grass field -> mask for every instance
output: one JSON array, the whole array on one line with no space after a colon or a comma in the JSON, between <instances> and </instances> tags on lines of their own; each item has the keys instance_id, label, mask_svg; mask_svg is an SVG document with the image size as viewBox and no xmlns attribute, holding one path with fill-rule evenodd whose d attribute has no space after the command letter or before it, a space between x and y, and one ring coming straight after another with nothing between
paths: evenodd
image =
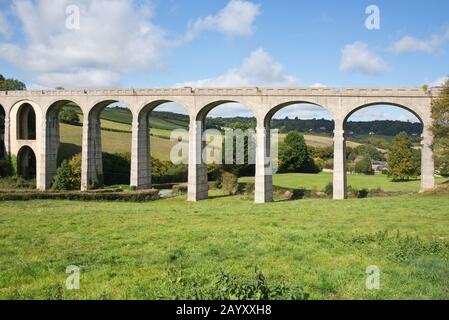
<instances>
[{"instance_id":1,"label":"grass field","mask_svg":"<svg viewBox=\"0 0 449 320\"><path fill-rule=\"evenodd\" d=\"M380 188L385 191L390 192L418 192L420 189L420 181L416 180L405 182L391 182L386 175L376 175L372 176L362 175L352 175L348 174L348 186L358 189L373 189ZM332 173L323 173L317 174L279 174L274 176L273 184L280 187L289 188L314 190L323 190L327 184L333 181ZM254 177L249 178L242 178L240 182L254 182ZM441 182L445 179L437 178L437 182Z\"/></svg>"},{"instance_id":2,"label":"grass field","mask_svg":"<svg viewBox=\"0 0 449 320\"><path fill-rule=\"evenodd\" d=\"M102 119L101 122L102 128L116 130L120 130L116 132L105 130L102 131L102 147L104 152L113 153L122 153L131 151L131 126L128 124ZM161 121L157 127L151 129L151 133L152 155L156 158L166 161L170 159L170 152L175 143L169 140L172 130L162 129L163 126L168 127L167 122ZM81 152L82 127L78 126L73 126L65 124L61 124L60 135L61 133L61 143L65 144L63 152L71 154ZM332 138L322 136L304 135L308 145L317 147L330 146L333 142ZM351 142L350 146L357 146L358 144ZM158 122L160 119L154 119L154 122Z\"/></svg>"},{"instance_id":3,"label":"grass field","mask_svg":"<svg viewBox=\"0 0 449 320\"><path fill-rule=\"evenodd\" d=\"M308 146L319 147L326 147L333 146L334 142L333 137L329 136L319 135L314 135L304 134L304 137ZM362 144L352 141L347 141L347 146L353 148L354 148L361 145ZM279 137L280 143L284 140L287 135L288 134L280 134Z\"/></svg>"},{"instance_id":4,"label":"grass field","mask_svg":"<svg viewBox=\"0 0 449 320\"><path fill-rule=\"evenodd\" d=\"M130 152L131 148L131 135L132 129L131 125L132 119L131 113L126 109L113 109L106 108L101 114L101 128L121 131L117 132L102 130L102 147L104 152L113 153L119 153ZM154 117L150 117L152 153L153 157L166 161L170 159L170 152L175 143L169 141L172 131L176 129L188 129L188 124L180 120L174 119L163 119ZM68 156L81 152L81 147L82 128L80 127L61 124L61 142L63 146L62 154ZM316 147L325 147L334 145L332 137L317 135L306 135L304 136L308 145ZM355 142L348 142L348 146L353 147L361 145ZM77 107L73 109L79 113L81 123L83 120L81 112ZM284 139L286 135L281 133L280 142Z\"/></svg>"},{"instance_id":5,"label":"grass field","mask_svg":"<svg viewBox=\"0 0 449 320\"><path fill-rule=\"evenodd\" d=\"M104 152L113 153L120 153L131 152L131 133L104 131L102 133L102 148ZM61 124L61 143L73 146L71 149L77 149L78 146L78 152L81 152L82 132L82 128L80 127ZM151 151L153 156L161 160L170 160L170 152L175 143L169 140L162 138L151 136L151 144L152 148ZM114 126L118 127L122 124L114 123Z\"/></svg>"},{"instance_id":6,"label":"grass field","mask_svg":"<svg viewBox=\"0 0 449 320\"><path fill-rule=\"evenodd\" d=\"M257 205L242 197L225 197L215 194L216 198L198 203L187 203L183 197L138 204L111 202L96 202L90 203L57 201L5 202L0 207L0 299L146 299L193 298L198 289L212 285L220 269L235 275L251 276L256 265L271 283L282 282L292 285L301 285L312 299L449 299L449 195L406 195L394 197L344 201L308 200ZM79 291L65 290L66 268L69 264L81 267L81 287ZM367 290L365 286L367 266L376 265L381 271L380 290Z\"/></svg>"}]
</instances>

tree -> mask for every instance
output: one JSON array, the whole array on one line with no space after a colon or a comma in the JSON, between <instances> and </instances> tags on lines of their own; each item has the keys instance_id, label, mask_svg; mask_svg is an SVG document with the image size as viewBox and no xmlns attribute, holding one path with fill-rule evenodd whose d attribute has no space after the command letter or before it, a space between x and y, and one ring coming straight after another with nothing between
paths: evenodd
<instances>
[{"instance_id":1,"label":"tree","mask_svg":"<svg viewBox=\"0 0 449 320\"><path fill-rule=\"evenodd\" d=\"M251 134L251 130L254 130L252 123L235 122L231 124L229 128L233 129L236 134L236 130L240 130L244 133L249 133L243 137L243 154L244 164L239 164L235 163L237 159L237 152L241 152L241 150L237 150L237 138L234 134L233 138L233 154L234 164L226 164L226 151L228 151L226 148L226 139L223 139L222 144L222 160L224 164L218 167L212 168L213 169L222 169L222 170L235 175L238 177L249 176L255 176L255 170L254 159L250 159L250 156L254 156L250 151L251 145L255 145L255 138L253 134ZM212 176L219 174L219 172L215 172Z\"/></svg>"},{"instance_id":2,"label":"tree","mask_svg":"<svg viewBox=\"0 0 449 320\"><path fill-rule=\"evenodd\" d=\"M419 167L412 146L412 142L409 136L405 133L399 133L395 138L388 157L389 174L390 178L394 181L402 181L409 180L410 178L418 176L419 171Z\"/></svg>"},{"instance_id":3,"label":"tree","mask_svg":"<svg viewBox=\"0 0 449 320\"><path fill-rule=\"evenodd\" d=\"M306 143L303 135L296 131L293 131L288 134L284 142L281 146L279 154L279 158L280 162L279 167L279 171L282 173L317 173L320 171L315 164L313 159L310 154Z\"/></svg>"},{"instance_id":4,"label":"tree","mask_svg":"<svg viewBox=\"0 0 449 320\"><path fill-rule=\"evenodd\" d=\"M439 97L432 101L432 112L433 124L432 129L435 139L435 154L436 166L440 173L445 176L449 175L449 79L443 86Z\"/></svg>"},{"instance_id":5,"label":"tree","mask_svg":"<svg viewBox=\"0 0 449 320\"><path fill-rule=\"evenodd\" d=\"M22 90L26 90L26 85L22 82L18 80L12 79L8 79L4 78L4 76L0 74L0 91L9 91Z\"/></svg>"},{"instance_id":6,"label":"tree","mask_svg":"<svg viewBox=\"0 0 449 320\"><path fill-rule=\"evenodd\" d=\"M366 156L365 158L359 161L355 164L355 172L359 174L372 175L374 174L374 169L373 171L371 160L370 158Z\"/></svg>"},{"instance_id":7,"label":"tree","mask_svg":"<svg viewBox=\"0 0 449 320\"><path fill-rule=\"evenodd\" d=\"M65 190L79 190L81 186L81 155L79 154L73 157L70 161L64 160L61 165L58 169L51 189L60 191Z\"/></svg>"},{"instance_id":8,"label":"tree","mask_svg":"<svg viewBox=\"0 0 449 320\"><path fill-rule=\"evenodd\" d=\"M79 116L76 112L75 110L66 108L61 111L59 117L61 122L67 124L74 125L78 125L80 124L80 120Z\"/></svg>"}]
</instances>

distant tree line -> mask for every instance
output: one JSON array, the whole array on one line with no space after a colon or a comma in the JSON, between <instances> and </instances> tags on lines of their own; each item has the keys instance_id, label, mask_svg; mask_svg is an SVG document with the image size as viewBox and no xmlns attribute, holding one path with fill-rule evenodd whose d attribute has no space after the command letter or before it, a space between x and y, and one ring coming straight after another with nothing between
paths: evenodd
<instances>
[{"instance_id":1,"label":"distant tree line","mask_svg":"<svg viewBox=\"0 0 449 320\"><path fill-rule=\"evenodd\" d=\"M402 121L376 120L377 121L357 122L350 121L346 125L346 132L356 135L368 135L373 132L376 135L393 137L402 132L404 132L411 136L420 135L423 129L421 123L415 123ZM292 131L296 131L306 133L310 132L319 133L332 134L334 130L334 121L323 119L310 119L304 120L297 118L294 119L286 118L284 119L272 119L272 129L279 129L281 133L288 133ZM256 125L256 118L235 117L231 118L207 118L207 126L219 128L226 127L233 127L238 123L242 123Z\"/></svg>"},{"instance_id":2,"label":"distant tree line","mask_svg":"<svg viewBox=\"0 0 449 320\"><path fill-rule=\"evenodd\" d=\"M6 79L1 73L0 75L0 91L9 91L22 90L26 90L26 86L23 82L13 79ZM3 157L4 153L3 138L4 140L4 120L5 116L3 108L0 107L0 141L1 139L0 148L0 157Z\"/></svg>"},{"instance_id":3,"label":"distant tree line","mask_svg":"<svg viewBox=\"0 0 449 320\"><path fill-rule=\"evenodd\" d=\"M373 133L377 136L385 136L394 137L403 131L410 136L420 136L422 132L422 124L402 121L376 120L377 121L357 122L348 122L346 125L346 132L355 136L366 135ZM325 119L310 119L304 120L297 118L292 119L287 118L283 119L273 119L271 125L273 129L279 129L280 133L288 133L294 131L305 133L320 133L332 135L334 130L334 121ZM214 129L221 130L224 128L238 128L244 126L256 128L256 119L253 117L232 117L228 118L220 117L207 118L206 125L206 129ZM151 113L151 118L162 119L169 122L172 120L175 126L187 128L190 120L188 115L164 111L155 111ZM128 110L116 105L116 108L111 108L104 112L102 117L108 120L130 124L132 120L131 115ZM127 110L117 118L117 114L107 112L113 110ZM389 146L377 146L386 148Z\"/></svg>"},{"instance_id":4,"label":"distant tree line","mask_svg":"<svg viewBox=\"0 0 449 320\"><path fill-rule=\"evenodd\" d=\"M6 79L1 73L0 76L0 91L11 91L22 90L26 90L26 85L22 82L18 80L12 79Z\"/></svg>"}]
</instances>

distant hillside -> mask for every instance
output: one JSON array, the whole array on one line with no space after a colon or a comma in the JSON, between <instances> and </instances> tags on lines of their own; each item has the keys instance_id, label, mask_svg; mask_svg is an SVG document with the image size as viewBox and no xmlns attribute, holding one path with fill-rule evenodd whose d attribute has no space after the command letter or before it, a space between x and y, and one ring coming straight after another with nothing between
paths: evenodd
<instances>
[{"instance_id":1,"label":"distant hillside","mask_svg":"<svg viewBox=\"0 0 449 320\"><path fill-rule=\"evenodd\" d=\"M421 123L415 123L400 121L379 120L381 121L357 122L348 122L346 131L352 135L365 136L373 133L377 136L384 136L391 137L395 136L401 132L405 132L412 136L420 135L422 131L422 127ZM333 121L324 119L312 119L306 120L285 118L287 119L274 119L272 122L272 128L279 129L281 133L287 133L294 130L306 133L315 133L332 135L334 130L334 125ZM160 112L156 111L151 114L150 120L151 128L165 130L172 130L180 128L188 129L189 123L189 117L186 115L177 114L170 112ZM231 118L207 118L207 128L215 128L234 127L239 124L256 126L256 118L236 117ZM118 107L114 108L107 108L101 113L101 118L109 121L124 124L131 125L132 121L131 113L126 109Z\"/></svg>"},{"instance_id":2,"label":"distant hillside","mask_svg":"<svg viewBox=\"0 0 449 320\"><path fill-rule=\"evenodd\" d=\"M346 131L352 133L352 135L369 135L373 133L380 136L395 136L401 132L405 132L411 135L420 135L422 131L422 123L415 123L399 121L393 121L383 120L381 121L357 122L348 122ZM311 119L307 120L295 119L287 119L273 119L272 124L272 128L279 129L283 133L287 133L291 131L322 133L332 134L334 130L334 122L326 119ZM208 119L209 124L221 127L227 127L237 123L250 123L256 125L256 118L248 118L236 117L234 118L220 118Z\"/></svg>"}]
</instances>

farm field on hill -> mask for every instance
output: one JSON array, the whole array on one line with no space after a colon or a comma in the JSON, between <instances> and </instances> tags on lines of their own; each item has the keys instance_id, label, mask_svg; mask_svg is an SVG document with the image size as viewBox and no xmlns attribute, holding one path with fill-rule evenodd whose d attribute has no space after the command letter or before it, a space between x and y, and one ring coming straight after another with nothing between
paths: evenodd
<instances>
[{"instance_id":1,"label":"farm field on hill","mask_svg":"<svg viewBox=\"0 0 449 320\"><path fill-rule=\"evenodd\" d=\"M258 267L270 284L283 283L293 286L302 286L311 299L449 299L449 199L448 195L408 195L384 198L358 199L345 201L307 200L256 205L244 197L225 197L216 192L213 199L190 204L182 197L147 203L41 201L21 202L4 202L0 208L0 262L2 269L0 280L0 299L193 299L200 290L213 286L221 270L238 277L254 278L254 268ZM81 268L80 291L65 291L66 266L74 265ZM367 266L377 266L381 273L380 290L367 290L365 286Z\"/></svg>"},{"instance_id":2,"label":"farm field on hill","mask_svg":"<svg viewBox=\"0 0 449 320\"><path fill-rule=\"evenodd\" d=\"M102 130L103 144L103 152L116 153L130 152L131 148L131 126L127 124L101 119L102 128L107 129L117 130L117 132L106 130ZM172 130L162 129L158 127L151 129L151 139L153 156L161 160L169 160L170 152L175 143L169 140ZM78 126L74 126L65 124L61 124L61 143L70 144L72 149L80 150L82 133L82 128ZM321 147L331 146L334 140L330 137L309 135L304 135L308 146ZM348 146L355 147L361 144L353 142L348 142ZM162 126L167 126L162 122L156 121ZM281 142L285 137L285 135L280 135Z\"/></svg>"},{"instance_id":3,"label":"farm field on hill","mask_svg":"<svg viewBox=\"0 0 449 320\"><path fill-rule=\"evenodd\" d=\"M131 152L131 133L117 132L108 131L102 130L102 147L104 152L113 153L120 153ZM79 151L77 153L81 152L82 134L82 127L61 124L61 143L69 145L67 146L63 146L66 150L62 151L65 153L67 149ZM151 137L152 153L153 156L161 160L170 160L170 152L175 143L169 140L153 136Z\"/></svg>"}]
</instances>

